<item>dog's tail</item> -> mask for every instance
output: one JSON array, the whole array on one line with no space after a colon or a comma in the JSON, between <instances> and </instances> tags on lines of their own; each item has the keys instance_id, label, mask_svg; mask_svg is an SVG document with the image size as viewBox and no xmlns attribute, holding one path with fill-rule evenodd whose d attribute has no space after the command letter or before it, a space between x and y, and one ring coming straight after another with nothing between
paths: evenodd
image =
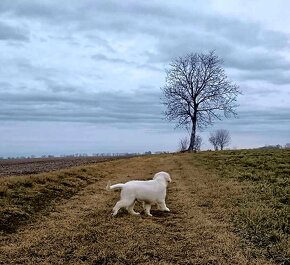
<instances>
[{"instance_id":1,"label":"dog's tail","mask_svg":"<svg viewBox=\"0 0 290 265\"><path fill-rule=\"evenodd\" d=\"M118 189L122 189L124 185L125 184L120 183L120 184L111 185L111 181L108 181L106 188L107 191Z\"/></svg>"}]
</instances>

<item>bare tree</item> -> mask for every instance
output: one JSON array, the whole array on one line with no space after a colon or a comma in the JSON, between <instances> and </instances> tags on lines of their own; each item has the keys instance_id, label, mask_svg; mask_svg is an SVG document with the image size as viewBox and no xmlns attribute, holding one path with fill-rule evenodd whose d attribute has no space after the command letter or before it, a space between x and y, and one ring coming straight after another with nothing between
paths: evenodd
<instances>
[{"instance_id":1,"label":"bare tree","mask_svg":"<svg viewBox=\"0 0 290 265\"><path fill-rule=\"evenodd\" d=\"M164 95L164 99L163 103L166 105L167 109L165 113L166 118L171 121L177 121L177 127L184 127L191 130L190 143L188 147L188 151L193 151L195 147L196 136L197 128L202 129L212 124L215 119L221 119L223 115L228 118L231 114L235 115L236 99L239 92L238 86L229 81L222 66L222 60L212 51L207 54L199 53L191 53L183 57L181 57L171 62L169 67L166 71L167 76L165 85L162 89Z\"/></svg>"},{"instance_id":2,"label":"bare tree","mask_svg":"<svg viewBox=\"0 0 290 265\"><path fill-rule=\"evenodd\" d=\"M195 140L195 144L194 149L196 151L200 151L202 143L202 139L201 136L197 135Z\"/></svg>"},{"instance_id":3,"label":"bare tree","mask_svg":"<svg viewBox=\"0 0 290 265\"><path fill-rule=\"evenodd\" d=\"M218 130L217 129L216 133L218 144L221 150L225 149L223 148L229 145L231 140L230 134L228 130L222 129Z\"/></svg>"},{"instance_id":4,"label":"bare tree","mask_svg":"<svg viewBox=\"0 0 290 265\"><path fill-rule=\"evenodd\" d=\"M189 141L187 137L186 137L182 139L181 138L179 145L179 150L180 152L184 152L187 151L189 145Z\"/></svg>"},{"instance_id":5,"label":"bare tree","mask_svg":"<svg viewBox=\"0 0 290 265\"><path fill-rule=\"evenodd\" d=\"M179 151L182 152L186 152L188 149L189 143L189 139L190 138L186 137L182 139L181 138L179 145ZM196 138L195 142L194 151L200 151L202 143L202 139L201 136L197 135Z\"/></svg>"},{"instance_id":6,"label":"bare tree","mask_svg":"<svg viewBox=\"0 0 290 265\"><path fill-rule=\"evenodd\" d=\"M227 146L230 144L231 139L229 131L224 129L220 129L211 134L209 138L210 144L211 142L214 146L215 150L219 150L218 149L219 146L221 151L222 150Z\"/></svg>"},{"instance_id":7,"label":"bare tree","mask_svg":"<svg viewBox=\"0 0 290 265\"><path fill-rule=\"evenodd\" d=\"M214 146L215 151L219 150L218 149L218 142L216 137L215 134L211 133L209 138L209 142Z\"/></svg>"}]
</instances>

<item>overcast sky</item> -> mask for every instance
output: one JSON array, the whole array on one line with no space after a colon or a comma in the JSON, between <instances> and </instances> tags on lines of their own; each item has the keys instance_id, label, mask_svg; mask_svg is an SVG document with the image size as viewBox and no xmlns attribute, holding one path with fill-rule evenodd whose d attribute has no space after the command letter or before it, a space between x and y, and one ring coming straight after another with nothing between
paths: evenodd
<instances>
[{"instance_id":1,"label":"overcast sky","mask_svg":"<svg viewBox=\"0 0 290 265\"><path fill-rule=\"evenodd\" d=\"M214 49L218 55L224 59L224 67L229 78L239 85L243 95L239 96L238 118L220 121L202 133L205 149L210 147L207 141L208 133L218 128L228 129L232 136L231 147L245 148L271 144L284 144L290 141L290 2L286 0L251 0L165 1L53 0L0 0L0 156L85 153L111 152L176 151L180 138L188 133L183 130L174 130L174 126L163 119L164 108L160 101L162 87L165 81L165 69L170 61L189 52L206 52Z\"/></svg>"}]
</instances>

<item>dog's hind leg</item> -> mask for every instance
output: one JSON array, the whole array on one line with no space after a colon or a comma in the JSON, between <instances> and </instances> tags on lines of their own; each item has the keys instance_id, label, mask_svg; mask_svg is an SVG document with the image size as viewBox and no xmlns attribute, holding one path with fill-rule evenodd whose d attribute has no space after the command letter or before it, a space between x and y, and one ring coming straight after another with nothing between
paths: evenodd
<instances>
[{"instance_id":1,"label":"dog's hind leg","mask_svg":"<svg viewBox=\"0 0 290 265\"><path fill-rule=\"evenodd\" d=\"M148 216L152 216L152 214L150 212L151 208L151 204L144 203L143 206L145 210L145 212Z\"/></svg>"},{"instance_id":2,"label":"dog's hind leg","mask_svg":"<svg viewBox=\"0 0 290 265\"><path fill-rule=\"evenodd\" d=\"M133 203L130 201L125 200L121 200L117 202L113 209L112 217L113 216L115 216L117 214L120 209L121 208L126 207L126 208Z\"/></svg>"},{"instance_id":3,"label":"dog's hind leg","mask_svg":"<svg viewBox=\"0 0 290 265\"><path fill-rule=\"evenodd\" d=\"M132 205L131 203L131 205L127 207L128 212L133 215L138 215L141 213L137 212L134 211L135 201L134 201Z\"/></svg>"}]
</instances>

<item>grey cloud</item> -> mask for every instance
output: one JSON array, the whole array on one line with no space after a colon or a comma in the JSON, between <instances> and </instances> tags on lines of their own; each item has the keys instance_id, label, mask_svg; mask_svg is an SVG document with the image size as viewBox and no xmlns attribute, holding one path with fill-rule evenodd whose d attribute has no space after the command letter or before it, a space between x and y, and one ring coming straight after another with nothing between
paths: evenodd
<instances>
[{"instance_id":1,"label":"grey cloud","mask_svg":"<svg viewBox=\"0 0 290 265\"><path fill-rule=\"evenodd\" d=\"M233 42L231 38L224 38L216 33L190 29L183 29L182 31L174 32L159 39L157 49L159 54L147 53L149 57L155 58L155 60L166 61L181 54L193 51L200 51L215 50L222 55L229 66L240 69L250 68L260 70L258 69L270 68L271 66L275 68L289 68L290 63L279 53L282 50L270 51L266 49L258 50L260 49L254 49L255 45L252 45L250 50L246 47L240 46ZM241 31L239 34L243 34Z\"/></svg>"},{"instance_id":2,"label":"grey cloud","mask_svg":"<svg viewBox=\"0 0 290 265\"><path fill-rule=\"evenodd\" d=\"M153 65L149 63L137 63L133 61L129 61L124 59L116 58L112 58L100 53L92 56L92 60L93 59L97 61L103 61L111 63L115 63L122 64L135 67L137 68L150 70L155 71L163 71L160 68Z\"/></svg>"},{"instance_id":3,"label":"grey cloud","mask_svg":"<svg viewBox=\"0 0 290 265\"><path fill-rule=\"evenodd\" d=\"M156 1L148 3L147 1L94 1L90 0L84 1L71 1L56 5L54 1L17 0L13 1L6 0L2 0L0 4L0 11L24 17L39 19L43 19L47 22L57 24L62 23L76 25L79 30L102 30L111 31L119 33L132 33L137 34L144 33L152 35L158 38L162 38L173 32L178 32L184 29L191 29L200 30L221 37L228 39L238 45L251 46L258 46L265 47L269 49L279 49L288 47L289 43L289 37L283 33L271 30L263 29L259 24L213 14L200 12L201 7L189 10L174 3L169 4L165 2ZM198 5L205 6L201 0Z\"/></svg>"},{"instance_id":4,"label":"grey cloud","mask_svg":"<svg viewBox=\"0 0 290 265\"><path fill-rule=\"evenodd\" d=\"M251 94L254 95L263 96L267 96L273 94L271 95L277 94L281 94L281 90L272 88L271 89L263 88L264 89L258 88L253 88L249 87L246 89L252 90Z\"/></svg>"},{"instance_id":5,"label":"grey cloud","mask_svg":"<svg viewBox=\"0 0 290 265\"><path fill-rule=\"evenodd\" d=\"M183 8L161 4L149 5L143 2L131 2L130 5L120 4L112 3L111 5L113 10L104 7L96 6L99 10L103 11L104 18L100 15L101 20L95 20L90 26L101 26L105 29L120 32L128 32L137 34L144 33L151 35L159 39L166 38L173 33L181 33L185 31L190 34L193 31L201 31L212 36L208 42L216 42L216 38L222 38L226 39L235 45L247 47L263 47L267 49L281 49L288 48L289 44L289 36L283 33L271 30L263 29L259 24L247 22L232 18L222 16L207 14L203 14L196 11L192 12ZM111 16L110 20L106 21L105 17ZM132 16L129 14L135 14Z\"/></svg>"},{"instance_id":6,"label":"grey cloud","mask_svg":"<svg viewBox=\"0 0 290 265\"><path fill-rule=\"evenodd\" d=\"M241 47L237 47L227 39L221 38L212 34L193 30L192 31L176 32L165 38L159 39L156 53L148 53L144 54L148 59L149 62L166 64L175 58L190 52L206 52L210 50L215 50L218 55L223 58L225 67L235 69L241 71L238 76L239 80L244 80L248 79L253 80L263 80L273 84L284 84L289 83L289 77L290 61L281 55L279 51L263 51L240 46Z\"/></svg>"},{"instance_id":7,"label":"grey cloud","mask_svg":"<svg viewBox=\"0 0 290 265\"><path fill-rule=\"evenodd\" d=\"M159 19L163 17L170 18L174 17L175 11L167 6L157 2L153 4L146 1L140 1L137 3L134 1L114 1L110 0L104 1L98 1L90 0L82 1L72 0L68 2L63 2L61 6L57 2L45 0L40 2L36 0L16 0L12 1L8 0L1 0L0 5L0 12L5 13L12 14L23 17L40 19L44 19L52 23L56 23L60 21L78 21L84 24L82 26L90 26L86 23L91 19L106 16L106 17L110 16L110 19L107 19L104 24L109 24L113 17L120 17L121 15L124 22L126 17L131 21L138 16L149 18ZM82 15L86 13L86 17ZM135 16L132 18L132 13Z\"/></svg>"},{"instance_id":8,"label":"grey cloud","mask_svg":"<svg viewBox=\"0 0 290 265\"><path fill-rule=\"evenodd\" d=\"M225 60L226 66L237 69L244 70L253 71L251 70L259 71L263 71L271 69L271 70L275 69L280 70L288 70L290 67L290 61L287 61L283 56L278 53L272 52L273 53L265 52L261 52L253 50L247 51L249 50L244 50L240 49L239 52L235 51L235 52L228 53Z\"/></svg>"},{"instance_id":9,"label":"grey cloud","mask_svg":"<svg viewBox=\"0 0 290 265\"><path fill-rule=\"evenodd\" d=\"M74 32L85 32L85 36L89 37L96 36L96 41L110 52L114 52L108 41L98 37L98 31L113 34L126 34L130 35L141 34L146 34L155 38L157 44L155 53L148 57L148 63L136 64L123 59L113 58L103 55L93 55L94 59L104 60L116 63L130 64L135 67L161 71L154 63L166 63L173 58L181 55L190 51L205 51L215 49L219 55L224 58L227 67L251 71L259 71L267 69L284 69L289 68L289 62L278 52L289 47L289 36L283 33L266 29L256 23L243 21L233 18L207 13L199 13L195 10L186 9L176 4L166 5L161 2L148 3L147 1L81 1L71 1L68 5L65 1L62 5L57 5L52 1L36 1L32 0L18 1L2 0L0 6L2 12L32 19L42 20L60 27L65 25L73 28ZM252 48L258 48L264 52L256 51ZM262 75L258 73L257 78ZM270 82L276 83L274 79Z\"/></svg>"},{"instance_id":10,"label":"grey cloud","mask_svg":"<svg viewBox=\"0 0 290 265\"><path fill-rule=\"evenodd\" d=\"M88 40L93 42L95 47L95 43L96 43L101 46L105 48L108 52L114 53L116 52L112 47L107 40L98 36L95 35L97 34L89 33L87 34L85 34L84 37L88 39ZM88 46L93 46L91 45L90 45Z\"/></svg>"},{"instance_id":11,"label":"grey cloud","mask_svg":"<svg viewBox=\"0 0 290 265\"><path fill-rule=\"evenodd\" d=\"M4 23L0 21L0 41L2 40L6 40L23 41L27 41L29 40L28 33L27 31L18 27L11 26Z\"/></svg>"},{"instance_id":12,"label":"grey cloud","mask_svg":"<svg viewBox=\"0 0 290 265\"><path fill-rule=\"evenodd\" d=\"M0 12L4 14L12 15L20 17L35 18L43 18L50 19L56 23L61 17L61 13L63 13L64 17L68 16L67 8L70 6L68 5L64 8L52 1L42 0L44 1L30 0L17 0L13 1L7 0L2 0L0 3Z\"/></svg>"},{"instance_id":13,"label":"grey cloud","mask_svg":"<svg viewBox=\"0 0 290 265\"><path fill-rule=\"evenodd\" d=\"M0 90L4 88L6 91L12 88L13 86L12 87L11 83L7 82L0 82Z\"/></svg>"},{"instance_id":14,"label":"grey cloud","mask_svg":"<svg viewBox=\"0 0 290 265\"><path fill-rule=\"evenodd\" d=\"M1 104L0 117L1 120L23 120L62 121L98 123L123 124L151 124L162 123L162 106L159 100L161 94L153 92L139 90L134 93L109 92L95 93L74 93L63 95L52 93L38 93L24 94L0 93Z\"/></svg>"},{"instance_id":15,"label":"grey cloud","mask_svg":"<svg viewBox=\"0 0 290 265\"><path fill-rule=\"evenodd\" d=\"M247 122L269 124L275 123L276 124L280 124L285 122L289 124L290 120L290 114L289 116L290 111L290 107L286 108L287 107L271 107L271 109L253 109L241 110L239 115L241 120L243 120Z\"/></svg>"},{"instance_id":16,"label":"grey cloud","mask_svg":"<svg viewBox=\"0 0 290 265\"><path fill-rule=\"evenodd\" d=\"M229 130L234 133L245 133L245 138L247 135L247 133L261 133L267 136L271 131L271 134L285 135L289 136L290 111L290 107L273 107L270 109L242 109L238 110L238 118L234 119L225 119L221 121L217 121L214 126L216 128L224 128Z\"/></svg>"},{"instance_id":17,"label":"grey cloud","mask_svg":"<svg viewBox=\"0 0 290 265\"><path fill-rule=\"evenodd\" d=\"M159 39L157 45L157 53L151 53L147 52L149 62L157 63L159 62L163 63L167 63L173 59L177 57L182 56L190 52L206 52L210 50L216 50L218 54L222 56L231 52L235 49L229 42L210 33L203 32L194 30L184 30L180 32L173 32L170 34Z\"/></svg>"},{"instance_id":18,"label":"grey cloud","mask_svg":"<svg viewBox=\"0 0 290 265\"><path fill-rule=\"evenodd\" d=\"M55 81L45 77L41 77L43 78L38 78L38 81L42 81L47 89L49 90L47 91L51 91L54 93L63 93L61 92L69 93L73 93L79 90L79 87L73 85L63 84L58 83Z\"/></svg>"},{"instance_id":19,"label":"grey cloud","mask_svg":"<svg viewBox=\"0 0 290 265\"><path fill-rule=\"evenodd\" d=\"M260 25L256 23L252 22L248 22L229 17L220 16L216 15L210 15L206 16L200 16L200 25L208 32L217 33L215 34L225 38L236 44L247 47L264 47L268 49L278 49L287 48L289 44L289 36L284 33L271 30L265 29Z\"/></svg>"},{"instance_id":20,"label":"grey cloud","mask_svg":"<svg viewBox=\"0 0 290 265\"><path fill-rule=\"evenodd\" d=\"M68 94L31 92L30 94L26 93L0 93L0 120L19 121L53 121L76 122L99 124L109 124L118 128L130 126L134 128L140 127L144 128L153 128L157 131L170 129L162 114L164 110L160 100L161 95L160 92L150 91L149 87L137 90L133 93L127 93L119 91L92 93L80 93L76 91L72 91ZM238 119L225 119L221 122L217 122L217 125L221 124L233 131L262 131L270 128L278 130L286 130L290 121L290 108L282 107L274 107L270 109L238 109Z\"/></svg>"},{"instance_id":21,"label":"grey cloud","mask_svg":"<svg viewBox=\"0 0 290 265\"><path fill-rule=\"evenodd\" d=\"M16 58L14 59L14 63L21 72L24 73L32 74L35 78L40 78L44 76L55 75L58 71L58 70L52 67L47 66L43 65L37 65L30 60L30 59L23 57L21 58Z\"/></svg>"},{"instance_id":22,"label":"grey cloud","mask_svg":"<svg viewBox=\"0 0 290 265\"><path fill-rule=\"evenodd\" d=\"M51 91L56 92L67 92L74 91L81 88L73 84L74 83L79 82L74 74L74 80L71 80L72 74L69 68L65 63L62 66L62 58L59 58L59 67L54 67L48 64L39 63L36 59L33 61L29 59L24 57L25 58L17 58L13 60L14 65L20 74L21 77L25 76L25 80L31 83L32 89L36 85L42 87L44 87ZM83 78L88 78L92 80L100 80L103 78L100 74L92 72L85 72L85 74L78 74ZM38 84L32 85L34 83Z\"/></svg>"},{"instance_id":23,"label":"grey cloud","mask_svg":"<svg viewBox=\"0 0 290 265\"><path fill-rule=\"evenodd\" d=\"M97 61L120 64L137 68L160 71L160 65L165 63L174 58L188 52L215 50L225 61L225 67L241 70L240 79L245 80L265 80L274 84L286 84L290 82L287 71L290 64L279 52L289 46L289 36L283 33L267 30L260 25L222 16L207 14L199 14L194 11L163 2L131 1L67 1L60 3L56 1L16 0L0 0L0 11L11 19L20 20L24 18L27 23L33 23L33 19L57 27L69 33L65 38L69 38L70 33L95 41L114 55L109 56L105 54L97 53L88 56ZM134 121L142 119L148 111L150 119L156 115L152 111L160 111L161 106L153 105L156 99L140 92L134 95L121 94L117 97L112 94L78 94L80 87L67 85L66 80L60 82L61 68L56 69L49 66L35 66L29 62L22 62L16 61L16 64L23 74L29 74L49 88L50 92L44 95L34 94L20 95L2 94L11 101L4 103L7 115L1 117L9 120L9 111L12 118L32 119L36 117L47 119L69 119L90 120L97 122L102 118L110 117L111 122L123 119L116 118L118 113L122 113L124 118L129 117ZM105 36L117 38L123 34L133 36L145 34L153 37L155 50L151 50L143 53L149 60L141 63L126 59L126 54L120 58L106 39L98 36L99 31L107 34ZM53 38L60 35L49 28ZM49 112L41 109L42 105L48 107ZM69 112L70 108L76 108L76 113ZM66 96L58 94L69 92ZM21 107L23 112L16 110ZM135 116L128 112L128 108ZM78 117L77 112L83 115ZM63 63L63 71L66 71ZM86 111L85 106L90 107ZM145 100L140 101L139 97ZM51 109L52 105L56 109ZM46 81L45 76L49 77Z\"/></svg>"},{"instance_id":24,"label":"grey cloud","mask_svg":"<svg viewBox=\"0 0 290 265\"><path fill-rule=\"evenodd\" d=\"M266 81L272 84L277 85L285 85L290 84L290 78L289 71L282 71L278 69L269 69L265 70L256 72L247 71L239 73L239 79L244 80L261 80Z\"/></svg>"},{"instance_id":25,"label":"grey cloud","mask_svg":"<svg viewBox=\"0 0 290 265\"><path fill-rule=\"evenodd\" d=\"M236 79L245 81L254 80L261 80L267 82L271 84L278 85L290 84L289 70L290 68L290 61L277 52L258 52L251 50L247 50L245 49L225 54L225 67L231 68L239 70L238 74L236 75Z\"/></svg>"},{"instance_id":26,"label":"grey cloud","mask_svg":"<svg viewBox=\"0 0 290 265\"><path fill-rule=\"evenodd\" d=\"M103 54L96 54L92 56L92 59L99 61L105 61L115 63L119 63L129 65L133 65L134 63L134 62L123 59L115 58L111 58Z\"/></svg>"}]
</instances>

